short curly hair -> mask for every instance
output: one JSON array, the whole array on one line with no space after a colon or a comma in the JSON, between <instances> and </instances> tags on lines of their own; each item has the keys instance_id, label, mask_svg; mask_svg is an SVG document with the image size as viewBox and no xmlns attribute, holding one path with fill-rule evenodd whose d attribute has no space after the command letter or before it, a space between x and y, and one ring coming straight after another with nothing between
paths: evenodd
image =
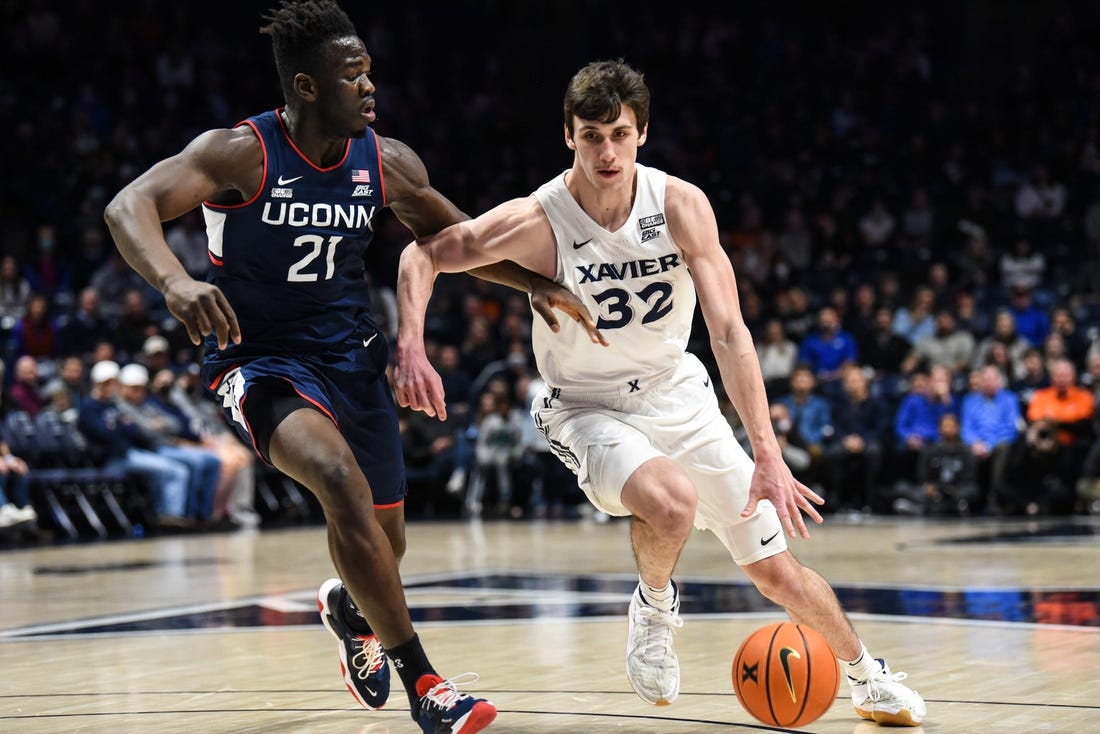
<instances>
[{"instance_id":1,"label":"short curly hair","mask_svg":"<svg viewBox=\"0 0 1100 734\"><path fill-rule=\"evenodd\" d=\"M332 39L358 35L353 23L344 11L332 0L283 0L278 8L269 11L262 18L268 23L260 28L260 33L271 36L276 67L284 90L290 90L295 75L300 72L315 73L318 60L317 53L321 46Z\"/></svg>"}]
</instances>

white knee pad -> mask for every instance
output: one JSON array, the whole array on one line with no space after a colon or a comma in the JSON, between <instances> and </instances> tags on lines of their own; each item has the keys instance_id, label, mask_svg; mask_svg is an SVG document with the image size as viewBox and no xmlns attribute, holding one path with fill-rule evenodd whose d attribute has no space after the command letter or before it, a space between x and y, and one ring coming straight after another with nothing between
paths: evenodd
<instances>
[{"instance_id":1,"label":"white knee pad","mask_svg":"<svg viewBox=\"0 0 1100 734\"><path fill-rule=\"evenodd\" d=\"M783 552L788 548L779 515L769 500L761 500L757 506L756 512L748 518L731 526L709 528L729 551L736 563L741 567Z\"/></svg>"}]
</instances>

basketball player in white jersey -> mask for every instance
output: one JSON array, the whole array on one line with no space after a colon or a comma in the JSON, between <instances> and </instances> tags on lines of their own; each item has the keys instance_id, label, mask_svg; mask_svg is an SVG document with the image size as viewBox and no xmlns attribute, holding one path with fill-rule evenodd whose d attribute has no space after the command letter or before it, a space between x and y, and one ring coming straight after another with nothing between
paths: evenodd
<instances>
[{"instance_id":1,"label":"basketball player in white jersey","mask_svg":"<svg viewBox=\"0 0 1100 734\"><path fill-rule=\"evenodd\" d=\"M574 151L573 166L525 198L513 200L407 246L399 267L399 345L395 380L400 404L446 418L443 389L423 350L423 317L435 276L509 259L574 291L597 318L598 336L567 322L554 334L535 318L532 345L546 388L532 403L532 415L562 461L572 469L593 506L613 516L633 516L630 533L640 579L630 607L626 674L639 697L652 704L670 704L679 694L679 668L671 640L682 623L673 571L693 526L712 531L762 593L787 611L793 620L821 631L843 662L858 715L882 724L916 726L926 714L923 700L863 646L828 583L789 553L784 535L808 537L803 512L819 523L822 498L792 477L771 426L767 399L753 341L740 313L734 272L720 244L715 215L704 193L691 183L636 163L638 148L646 142L650 94L641 75L620 60L589 64L571 79L564 101L566 147ZM719 407L710 377L700 360L686 351L697 295L722 383L750 435L754 460L741 449Z\"/></svg>"}]
</instances>

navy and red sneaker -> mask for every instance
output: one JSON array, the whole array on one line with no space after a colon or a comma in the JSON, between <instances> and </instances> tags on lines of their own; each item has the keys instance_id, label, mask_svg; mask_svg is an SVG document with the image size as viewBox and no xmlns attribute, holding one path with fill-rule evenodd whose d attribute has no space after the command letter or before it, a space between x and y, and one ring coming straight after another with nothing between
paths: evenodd
<instances>
[{"instance_id":1,"label":"navy and red sneaker","mask_svg":"<svg viewBox=\"0 0 1100 734\"><path fill-rule=\"evenodd\" d=\"M474 734L488 727L496 718L497 708L489 701L457 691L457 683L471 683L479 679L475 673L467 673L447 681L434 674L423 674L417 682L418 706L416 718L424 734Z\"/></svg>"},{"instance_id":2,"label":"navy and red sneaker","mask_svg":"<svg viewBox=\"0 0 1100 734\"><path fill-rule=\"evenodd\" d=\"M354 632L343 620L343 615L348 612L347 592L340 579L332 578L323 583L318 592L318 605L322 622L339 642L339 652L343 679L349 691L364 708L371 710L382 708L388 700L390 689L390 672L383 646L375 635L361 635Z\"/></svg>"}]
</instances>

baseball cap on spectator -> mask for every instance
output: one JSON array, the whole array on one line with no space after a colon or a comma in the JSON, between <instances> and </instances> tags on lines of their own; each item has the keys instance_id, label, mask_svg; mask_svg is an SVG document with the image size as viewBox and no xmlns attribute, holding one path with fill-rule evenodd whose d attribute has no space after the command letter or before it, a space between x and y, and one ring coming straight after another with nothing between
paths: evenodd
<instances>
[{"instance_id":1,"label":"baseball cap on spectator","mask_svg":"<svg viewBox=\"0 0 1100 734\"><path fill-rule=\"evenodd\" d=\"M148 371L142 364L132 363L123 367L119 373L119 380L121 385L126 386L145 386L149 379Z\"/></svg>"},{"instance_id":2,"label":"baseball cap on spectator","mask_svg":"<svg viewBox=\"0 0 1100 734\"><path fill-rule=\"evenodd\" d=\"M144 343L142 349L143 354L147 355L151 355L159 353L166 353L169 349L169 342L165 337L158 335L154 335L147 338Z\"/></svg>"},{"instance_id":3,"label":"baseball cap on spectator","mask_svg":"<svg viewBox=\"0 0 1100 734\"><path fill-rule=\"evenodd\" d=\"M118 378L120 371L119 365L115 362L110 360L104 360L95 363L91 369L89 375L89 379L94 385Z\"/></svg>"}]
</instances>

